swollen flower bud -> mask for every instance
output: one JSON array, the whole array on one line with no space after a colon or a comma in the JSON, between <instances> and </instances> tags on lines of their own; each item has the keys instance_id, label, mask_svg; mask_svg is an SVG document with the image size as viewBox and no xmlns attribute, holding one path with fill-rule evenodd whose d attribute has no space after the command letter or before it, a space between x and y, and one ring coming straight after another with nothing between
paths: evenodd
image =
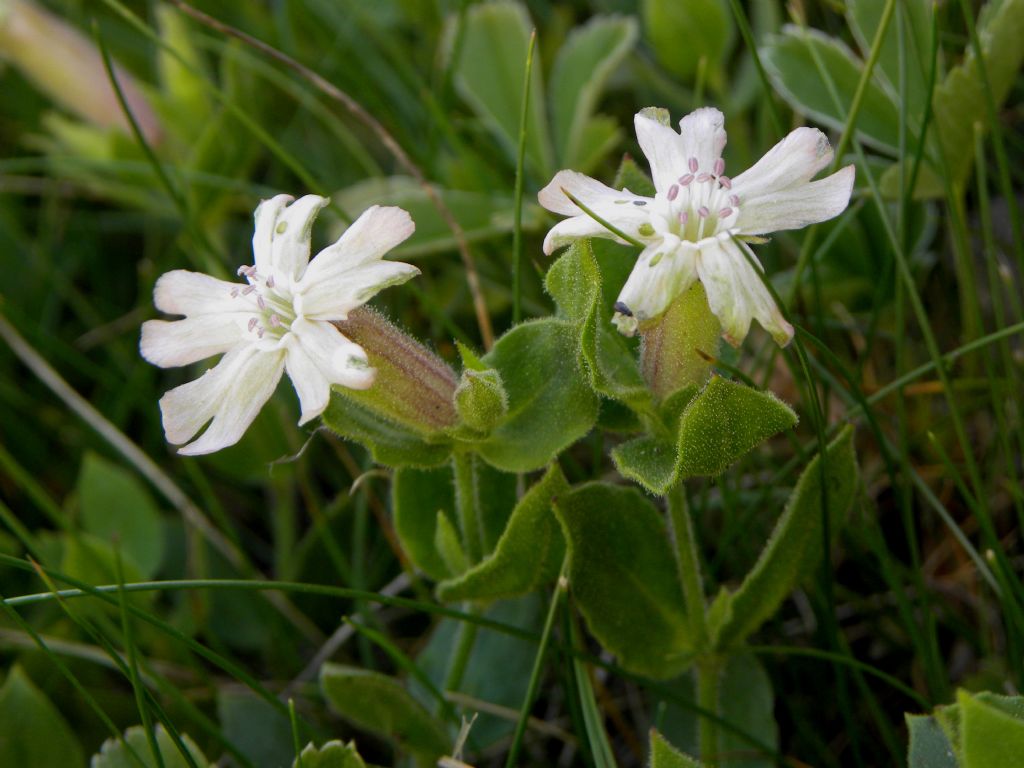
<instances>
[{"instance_id":1,"label":"swollen flower bud","mask_svg":"<svg viewBox=\"0 0 1024 768\"><path fill-rule=\"evenodd\" d=\"M347 319L334 323L344 335L364 349L370 366L377 370L373 387L365 390L344 390L343 395L390 420L425 435L435 434L454 426L458 420L454 404L458 380L452 368L433 352L391 323L379 313L367 307L362 307L349 313Z\"/></svg>"},{"instance_id":2,"label":"swollen flower bud","mask_svg":"<svg viewBox=\"0 0 1024 768\"><path fill-rule=\"evenodd\" d=\"M462 378L455 393L455 404L458 415L465 426L477 433L484 435L488 434L504 419L508 412L508 397L498 371L492 369L476 370L466 368L462 374Z\"/></svg>"},{"instance_id":3,"label":"swollen flower bud","mask_svg":"<svg viewBox=\"0 0 1024 768\"><path fill-rule=\"evenodd\" d=\"M661 400L688 386L701 387L710 377L711 363L708 359L717 355L721 330L719 320L710 310L703 285L698 281L673 301L665 312L653 321L638 328L642 338L641 357L641 369L645 379L657 398Z\"/></svg>"},{"instance_id":4,"label":"swollen flower bud","mask_svg":"<svg viewBox=\"0 0 1024 768\"><path fill-rule=\"evenodd\" d=\"M0 0L0 57L10 61L38 88L63 107L90 123L100 127L114 127L126 132L130 131L130 125L118 101L99 52L93 44L77 30L53 14L27 0ZM115 65L117 79L126 101L145 138L152 143L160 141L161 127L154 112L129 74Z\"/></svg>"}]
</instances>

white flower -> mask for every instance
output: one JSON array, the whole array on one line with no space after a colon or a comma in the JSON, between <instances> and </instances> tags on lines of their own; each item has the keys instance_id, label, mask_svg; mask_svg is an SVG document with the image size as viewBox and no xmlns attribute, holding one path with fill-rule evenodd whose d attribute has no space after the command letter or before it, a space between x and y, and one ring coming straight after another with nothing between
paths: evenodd
<instances>
[{"instance_id":1,"label":"white flower","mask_svg":"<svg viewBox=\"0 0 1024 768\"><path fill-rule=\"evenodd\" d=\"M547 254L579 237L603 237L624 241L570 200L566 191L600 218L645 246L615 305L614 322L624 334L634 335L639 325L661 314L677 296L699 278L706 291L710 308L721 322L725 339L736 346L745 338L753 317L783 346L794 334L751 264L760 266L749 247L735 237L799 228L835 217L848 206L854 175L852 164L819 181L810 180L830 163L834 155L826 137L815 128L798 128L773 147L749 170L730 180L721 156L726 140L722 114L715 108L700 108L680 120L680 134L669 127L665 110L644 109L634 117L639 144L650 164L656 193L652 199L612 188L572 170L561 170L538 195L541 206L568 217L550 230L543 245Z\"/></svg>"},{"instance_id":2,"label":"white flower","mask_svg":"<svg viewBox=\"0 0 1024 768\"><path fill-rule=\"evenodd\" d=\"M178 270L161 275L154 288L154 303L159 310L185 317L174 321L153 320L143 323L140 350L146 360L161 367L184 366L223 352L224 357L201 377L167 392L159 401L166 435L172 444L189 443L178 451L188 456L209 453L236 443L272 394L286 370L301 401L300 426L324 412L333 385L366 390L376 377L363 348L347 339L331 322L343 320L385 287L405 282L420 272L413 265L381 259L385 253L413 234L414 224L408 213L398 207L370 207L337 240L309 261L311 229L318 212L330 201L312 194L292 202L292 196L280 195L262 202L255 211L254 266L241 266L237 274L246 278L244 283L227 282L201 273ZM199 438L188 443L211 418L213 422Z\"/></svg>"}]
</instances>

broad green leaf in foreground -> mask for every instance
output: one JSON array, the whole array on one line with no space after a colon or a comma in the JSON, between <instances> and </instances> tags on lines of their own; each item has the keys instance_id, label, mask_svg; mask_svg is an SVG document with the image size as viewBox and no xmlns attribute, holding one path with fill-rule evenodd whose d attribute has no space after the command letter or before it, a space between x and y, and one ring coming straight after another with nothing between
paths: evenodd
<instances>
[{"instance_id":1,"label":"broad green leaf in foreground","mask_svg":"<svg viewBox=\"0 0 1024 768\"><path fill-rule=\"evenodd\" d=\"M487 440L476 445L480 455L493 466L509 472L526 472L542 468L562 450L589 432L597 417L598 401L579 369L577 345L572 326L562 321L548 318L524 323L514 328L499 339L492 350L483 358L483 362L498 371L508 396L508 415Z\"/></svg>"},{"instance_id":2,"label":"broad green leaf in foreground","mask_svg":"<svg viewBox=\"0 0 1024 768\"><path fill-rule=\"evenodd\" d=\"M722 592L715 601L710 612L712 638L714 646L723 649L738 646L769 617L774 614L783 599L809 575L822 556L822 476L821 457L817 456L805 469L757 562L734 593ZM842 517L852 503L858 483L858 472L853 443L854 428L848 426L827 446L824 475L832 536L837 533Z\"/></svg>"},{"instance_id":3,"label":"broad green leaf in foreground","mask_svg":"<svg viewBox=\"0 0 1024 768\"><path fill-rule=\"evenodd\" d=\"M957 701L961 711L961 748L963 768L1005 768L1020 764L1024 757L1024 701L1019 697L993 697L987 700L960 690L958 694Z\"/></svg>"},{"instance_id":4,"label":"broad green leaf in foreground","mask_svg":"<svg viewBox=\"0 0 1024 768\"><path fill-rule=\"evenodd\" d=\"M43 692L38 689L19 666L13 666L0 691L0 766L31 766L35 768L68 768L84 765L84 756L79 741L64 718Z\"/></svg>"},{"instance_id":5,"label":"broad green leaf in foreground","mask_svg":"<svg viewBox=\"0 0 1024 768\"><path fill-rule=\"evenodd\" d=\"M143 762L142 766L120 740L112 738L104 742L99 753L93 756L90 762L90 768L158 768L158 764L154 758L145 730L142 726L133 726L125 731L124 740L127 744ZM191 768L190 764L181 753L174 741L161 724L155 729L155 739L158 747L163 768ZM186 735L181 735L181 740L195 764L201 768L206 768L211 765L197 745Z\"/></svg>"},{"instance_id":6,"label":"broad green leaf in foreground","mask_svg":"<svg viewBox=\"0 0 1024 768\"><path fill-rule=\"evenodd\" d=\"M679 394L687 404L680 415L674 440L667 435L645 435L618 446L611 453L619 473L637 482L653 493L663 496L678 479L699 476L715 476L769 437L795 425L797 419L793 411L769 392L760 391L715 375L701 391L691 399L686 391Z\"/></svg>"},{"instance_id":7,"label":"broad green leaf in foreground","mask_svg":"<svg viewBox=\"0 0 1024 768\"><path fill-rule=\"evenodd\" d=\"M688 635L683 597L663 518L651 503L637 489L589 482L561 496L555 501L555 511L566 538L570 556L569 577L573 599L586 620L591 633L630 670L658 679L670 678L687 667L692 653L692 640Z\"/></svg>"},{"instance_id":8,"label":"broad green leaf in foreground","mask_svg":"<svg viewBox=\"0 0 1024 768\"><path fill-rule=\"evenodd\" d=\"M396 533L404 550L414 565L435 580L446 578L452 574L436 547L438 514L445 514L454 527L455 521L455 496L451 469L447 466L435 469L400 468L394 472L392 484L392 511Z\"/></svg>"},{"instance_id":9,"label":"broad green leaf in foreground","mask_svg":"<svg viewBox=\"0 0 1024 768\"><path fill-rule=\"evenodd\" d=\"M321 668L320 684L323 694L332 708L343 717L355 725L375 733L391 742L399 749L410 752L423 762L432 764L450 748L450 740L442 725L393 678L371 671L326 662Z\"/></svg>"},{"instance_id":10,"label":"broad green leaf in foreground","mask_svg":"<svg viewBox=\"0 0 1024 768\"><path fill-rule=\"evenodd\" d=\"M911 768L958 768L958 763L951 744L945 733L935 718L929 715L909 715L905 717L909 734L909 742L907 762Z\"/></svg>"},{"instance_id":11,"label":"broad green leaf in foreground","mask_svg":"<svg viewBox=\"0 0 1024 768\"><path fill-rule=\"evenodd\" d=\"M656 729L650 729L650 768L701 768L701 764L697 761L674 748Z\"/></svg>"},{"instance_id":12,"label":"broad green leaf in foreground","mask_svg":"<svg viewBox=\"0 0 1024 768\"><path fill-rule=\"evenodd\" d=\"M507 526L492 554L460 576L441 583L438 587L438 598L448 602L467 599L486 600L511 597L526 594L557 575L564 548L561 532L551 510L552 502L568 490L568 484L558 465L554 464L540 481L527 492L513 510Z\"/></svg>"},{"instance_id":13,"label":"broad green leaf in foreground","mask_svg":"<svg viewBox=\"0 0 1024 768\"><path fill-rule=\"evenodd\" d=\"M682 2L675 0L643 0L642 9L646 34L660 63L677 77L689 79L697 73L702 58L714 74L730 50L735 36L735 30L727 0L689 0Z\"/></svg>"},{"instance_id":14,"label":"broad green leaf in foreground","mask_svg":"<svg viewBox=\"0 0 1024 768\"><path fill-rule=\"evenodd\" d=\"M365 764L356 749L354 742L347 744L337 740L326 742L322 747L317 748L311 743L306 746L292 765L292 768L365 768Z\"/></svg>"}]
</instances>

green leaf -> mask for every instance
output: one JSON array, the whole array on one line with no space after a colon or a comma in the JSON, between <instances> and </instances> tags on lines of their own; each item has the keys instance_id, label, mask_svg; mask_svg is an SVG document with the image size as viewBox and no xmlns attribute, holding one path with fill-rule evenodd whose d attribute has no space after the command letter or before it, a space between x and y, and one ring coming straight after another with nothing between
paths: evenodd
<instances>
[{"instance_id":1,"label":"green leaf","mask_svg":"<svg viewBox=\"0 0 1024 768\"><path fill-rule=\"evenodd\" d=\"M224 735L247 758L258 768L277 768L291 763L294 757L294 747L291 723L288 718L266 701L247 690L241 689L220 689L217 698L217 711Z\"/></svg>"},{"instance_id":2,"label":"green leaf","mask_svg":"<svg viewBox=\"0 0 1024 768\"><path fill-rule=\"evenodd\" d=\"M775 700L771 680L760 661L753 655L741 653L729 656L719 682L719 714L725 721L746 734L771 747L777 747L779 738L778 726L774 717ZM777 763L773 756L758 752L747 738L730 729L720 727L718 739L719 750L723 756L718 764L722 768L773 768Z\"/></svg>"},{"instance_id":3,"label":"green leaf","mask_svg":"<svg viewBox=\"0 0 1024 768\"><path fill-rule=\"evenodd\" d=\"M37 688L17 664L11 670L0 691L0 766L30 766L34 768L79 768L85 764L85 757L77 738L64 718L43 692Z\"/></svg>"},{"instance_id":4,"label":"green leaf","mask_svg":"<svg viewBox=\"0 0 1024 768\"><path fill-rule=\"evenodd\" d=\"M977 58L973 54L973 48L969 45L962 63L952 69L936 89L933 102L934 128L939 135L952 181L963 181L970 171L973 156L974 124L988 125L986 99ZM978 18L977 27L985 62L985 67L996 110L1002 105L1016 81L1017 74L1024 60L1024 47L1019 43L1024 37L1024 0L995 0L986 4Z\"/></svg>"},{"instance_id":5,"label":"green leaf","mask_svg":"<svg viewBox=\"0 0 1024 768\"><path fill-rule=\"evenodd\" d=\"M459 58L454 67L455 82L460 94L492 132L505 150L511 166L518 145L526 62L532 23L524 5L503 0L474 5L466 12ZM553 156L544 108L545 100L539 55L539 49L535 49L530 88L530 101L527 119L526 158L529 168L537 178L550 178L554 169Z\"/></svg>"},{"instance_id":6,"label":"green leaf","mask_svg":"<svg viewBox=\"0 0 1024 768\"><path fill-rule=\"evenodd\" d=\"M153 758L153 754L145 730L142 726L134 726L127 729L124 734L124 741L143 761L144 765L140 766L136 759L119 739L111 738L104 742L99 753L94 755L90 763L90 768L158 768L158 764ZM164 768L191 768L190 764L181 753L174 741L162 725L156 725L155 737ZM181 734L180 738L195 764L202 767L211 765L197 745L187 735Z\"/></svg>"},{"instance_id":7,"label":"green leaf","mask_svg":"<svg viewBox=\"0 0 1024 768\"><path fill-rule=\"evenodd\" d=\"M521 324L502 336L482 361L499 372L508 395L509 409L508 416L489 438L478 445L479 454L494 467L510 472L527 472L543 467L562 450L589 432L597 417L598 401L581 374L577 360L578 354L572 326L556 319L541 319Z\"/></svg>"},{"instance_id":8,"label":"green leaf","mask_svg":"<svg viewBox=\"0 0 1024 768\"><path fill-rule=\"evenodd\" d=\"M842 42L813 29L804 31L788 24L781 34L771 38L761 53L768 74L780 95L798 112L837 130L843 129L863 68L863 62ZM895 154L899 143L899 114L895 99L874 80L870 80L862 101L856 128L858 136L866 143ZM834 102L829 87L810 52L813 46L836 90L839 104Z\"/></svg>"},{"instance_id":9,"label":"green leaf","mask_svg":"<svg viewBox=\"0 0 1024 768\"><path fill-rule=\"evenodd\" d=\"M451 442L426 437L385 419L334 389L327 408L322 415L323 424L339 435L361 444L368 449L376 462L391 467L431 467L444 463L451 452Z\"/></svg>"},{"instance_id":10,"label":"green leaf","mask_svg":"<svg viewBox=\"0 0 1024 768\"><path fill-rule=\"evenodd\" d=\"M931 0L906 0L897 7L896 14L902 14L904 55L906 59L906 80L903 97L906 101L907 111L915 130L919 127L924 111L928 93L927 84L931 64L932 4ZM848 0L846 4L846 19L860 49L865 52L870 50L882 17L886 0ZM887 29L876 66L876 77L897 101L900 97L899 86L900 81L899 20L894 16Z\"/></svg>"},{"instance_id":11,"label":"green leaf","mask_svg":"<svg viewBox=\"0 0 1024 768\"><path fill-rule=\"evenodd\" d=\"M444 579L451 575L447 565L437 549L437 515L443 512L454 527L455 496L452 474L449 466L437 469L424 470L408 468L396 470L393 475L392 490L392 510L396 534L403 549L417 568L436 580Z\"/></svg>"},{"instance_id":12,"label":"green leaf","mask_svg":"<svg viewBox=\"0 0 1024 768\"><path fill-rule=\"evenodd\" d=\"M564 550L562 535L551 512L552 501L569 489L568 483L557 464L553 464L544 477L527 492L513 510L507 526L493 553L459 577L442 582L437 588L439 599L446 602L465 600L487 600L512 597L527 594L556 576Z\"/></svg>"},{"instance_id":13,"label":"green leaf","mask_svg":"<svg viewBox=\"0 0 1024 768\"><path fill-rule=\"evenodd\" d=\"M678 438L678 475L682 478L698 476L715 476L769 437L796 425L797 418L794 412L770 392L757 390L715 375L684 410L680 419Z\"/></svg>"},{"instance_id":14,"label":"green leaf","mask_svg":"<svg viewBox=\"0 0 1024 768\"><path fill-rule=\"evenodd\" d=\"M366 768L366 764L359 755L354 742L346 744L338 740L331 740L318 749L311 743L306 746L292 765L292 768Z\"/></svg>"},{"instance_id":15,"label":"green leaf","mask_svg":"<svg viewBox=\"0 0 1024 768\"><path fill-rule=\"evenodd\" d=\"M441 215L424 186L414 178L403 176L366 179L343 189L336 196L342 208L355 214L375 205L396 205L408 211L417 225L411 237L388 254L390 258L401 260L448 254L458 246L448 222ZM512 232L514 225L514 200L511 195L497 191L476 191L445 189L431 184L432 191L443 201L458 223L470 244L500 237ZM546 215L540 205L528 198L523 200L522 225L524 231L531 232L541 229ZM334 234L336 238L344 228L339 226Z\"/></svg>"},{"instance_id":16,"label":"green leaf","mask_svg":"<svg viewBox=\"0 0 1024 768\"><path fill-rule=\"evenodd\" d=\"M1004 768L1020 765L1024 752L1024 704L1019 696L1014 704L1006 697L997 697L1002 700L999 705L961 690L958 694L957 701L961 711L961 731L963 768Z\"/></svg>"},{"instance_id":17,"label":"green leaf","mask_svg":"<svg viewBox=\"0 0 1024 768\"><path fill-rule=\"evenodd\" d=\"M656 191L653 182L649 174L640 167L630 155L626 154L622 159L612 186L616 189L625 189L642 196L655 197Z\"/></svg>"},{"instance_id":18,"label":"green leaf","mask_svg":"<svg viewBox=\"0 0 1024 768\"><path fill-rule=\"evenodd\" d=\"M958 763L948 738L934 717L926 715L915 715L907 714L905 717L909 734L909 743L907 760L908 768L958 768Z\"/></svg>"},{"instance_id":19,"label":"green leaf","mask_svg":"<svg viewBox=\"0 0 1024 768\"><path fill-rule=\"evenodd\" d=\"M445 729L405 689L396 679L375 672L326 662L321 668L320 677L321 690L332 709L356 726L375 733L391 742L399 749L413 753L418 759L433 764L449 750L450 742Z\"/></svg>"},{"instance_id":20,"label":"green leaf","mask_svg":"<svg viewBox=\"0 0 1024 768\"><path fill-rule=\"evenodd\" d=\"M820 561L823 517L822 512L822 482L821 455L812 460L802 474L759 559L735 593L727 598L710 613L715 619L710 628L715 648L737 647L774 613L785 597L808 576ZM854 429L849 425L827 446L824 471L831 531L835 535L842 517L852 504L858 482L858 471L853 442Z\"/></svg>"},{"instance_id":21,"label":"green leaf","mask_svg":"<svg viewBox=\"0 0 1024 768\"><path fill-rule=\"evenodd\" d=\"M592 633L629 670L654 678L668 678L688 667L692 650L674 556L670 548L664 521L653 505L636 489L591 482L560 496L554 506L571 555L569 572L572 594Z\"/></svg>"},{"instance_id":22,"label":"green leaf","mask_svg":"<svg viewBox=\"0 0 1024 768\"><path fill-rule=\"evenodd\" d=\"M603 300L601 271L589 239L581 239L573 243L551 267L545 278L545 288L555 300L561 315L574 325L579 339L580 356L594 390L604 396L625 403L636 411L650 411L652 406L650 393L640 373L633 356L618 334L611 330L608 311Z\"/></svg>"},{"instance_id":23,"label":"green leaf","mask_svg":"<svg viewBox=\"0 0 1024 768\"><path fill-rule=\"evenodd\" d=\"M689 389L682 390L665 402L668 410L688 402L679 417L674 446L668 435L645 435L618 446L612 452L613 461L622 475L634 480L655 494L662 495L679 479L697 476L716 476L756 446L776 433L793 427L797 420L795 413L771 393L757 390L714 375L703 390L691 398Z\"/></svg>"},{"instance_id":24,"label":"green leaf","mask_svg":"<svg viewBox=\"0 0 1024 768\"><path fill-rule=\"evenodd\" d=\"M561 167L581 169L582 151L586 145L585 133L607 79L633 47L637 38L637 28L635 20L629 17L609 17L595 16L585 24L573 30L557 54L551 76L551 116L556 154Z\"/></svg>"},{"instance_id":25,"label":"green leaf","mask_svg":"<svg viewBox=\"0 0 1024 768\"><path fill-rule=\"evenodd\" d=\"M85 455L80 472L77 486L83 529L119 550L126 562L131 562L142 578L148 579L158 571L164 555L164 536L159 511L143 483L125 469L90 452Z\"/></svg>"},{"instance_id":26,"label":"green leaf","mask_svg":"<svg viewBox=\"0 0 1024 768\"><path fill-rule=\"evenodd\" d=\"M650 732L650 768L701 768L701 763L677 750L656 730L652 728Z\"/></svg>"},{"instance_id":27,"label":"green leaf","mask_svg":"<svg viewBox=\"0 0 1024 768\"><path fill-rule=\"evenodd\" d=\"M466 554L463 550L460 539L460 534L445 512L439 510L436 515L435 540L435 548L445 565L447 572L454 574L461 574L466 571L469 563Z\"/></svg>"},{"instance_id":28,"label":"green leaf","mask_svg":"<svg viewBox=\"0 0 1024 768\"><path fill-rule=\"evenodd\" d=\"M734 43L735 31L727 0L643 0L642 11L646 36L654 50L660 64L677 77L689 79L697 73L701 58L705 59L710 70L715 73Z\"/></svg>"}]
</instances>

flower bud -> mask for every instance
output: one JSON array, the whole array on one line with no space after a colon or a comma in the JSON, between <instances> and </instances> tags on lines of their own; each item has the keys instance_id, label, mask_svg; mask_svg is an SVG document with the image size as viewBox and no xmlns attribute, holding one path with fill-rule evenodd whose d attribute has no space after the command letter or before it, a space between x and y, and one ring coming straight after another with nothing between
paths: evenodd
<instances>
[{"instance_id":1,"label":"flower bud","mask_svg":"<svg viewBox=\"0 0 1024 768\"><path fill-rule=\"evenodd\" d=\"M426 435L439 433L455 425L458 420L454 403L458 380L452 368L433 352L398 328L373 309L364 306L350 312L346 320L334 323L344 335L364 349L370 365L377 370L373 386L365 390L344 390L343 395L370 409L389 420Z\"/></svg>"},{"instance_id":2,"label":"flower bud","mask_svg":"<svg viewBox=\"0 0 1024 768\"><path fill-rule=\"evenodd\" d=\"M483 435L489 434L504 418L508 411L508 398L499 373L494 369L476 370L467 368L463 373L461 381L455 393L455 406L462 423L473 431Z\"/></svg>"},{"instance_id":3,"label":"flower bud","mask_svg":"<svg viewBox=\"0 0 1024 768\"><path fill-rule=\"evenodd\" d=\"M130 126L110 81L99 52L93 44L77 30L53 14L26 0L0 0L0 57L9 60L38 88L63 107L88 122L100 127L113 127L129 133ZM153 144L160 140L161 129L155 114L129 74L115 65L116 75L127 104L146 139Z\"/></svg>"},{"instance_id":4,"label":"flower bud","mask_svg":"<svg viewBox=\"0 0 1024 768\"><path fill-rule=\"evenodd\" d=\"M687 386L702 386L710 377L711 362L699 353L712 357L717 356L721 331L720 323L709 307L703 285L696 281L691 287L675 299L664 313L653 322L640 326L642 341L640 360L643 376L656 397L661 401Z\"/></svg>"}]
</instances>

